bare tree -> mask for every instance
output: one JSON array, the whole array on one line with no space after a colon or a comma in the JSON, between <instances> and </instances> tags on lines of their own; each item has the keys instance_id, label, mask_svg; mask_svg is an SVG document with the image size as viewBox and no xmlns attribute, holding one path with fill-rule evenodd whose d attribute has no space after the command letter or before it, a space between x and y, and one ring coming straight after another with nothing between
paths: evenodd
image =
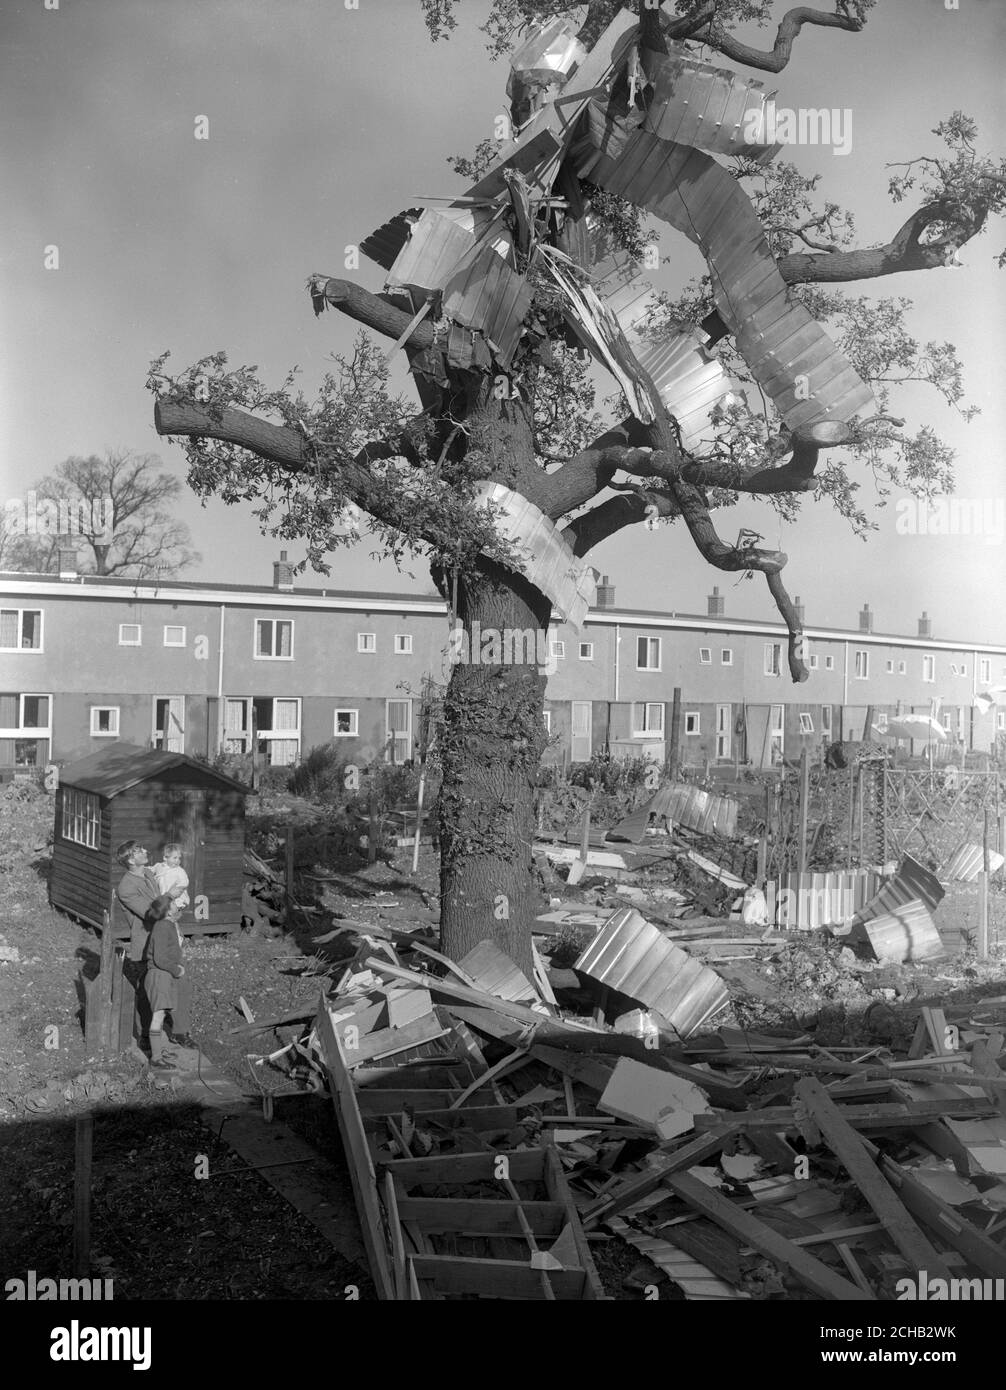
<instances>
[{"instance_id":1,"label":"bare tree","mask_svg":"<svg viewBox=\"0 0 1006 1390\"><path fill-rule=\"evenodd\" d=\"M160 469L162 460L156 455L139 455L127 450L108 450L103 457L70 457L26 492L27 527L14 538L9 551L14 568L44 573L55 569L60 535L67 535L84 551L78 555L81 573L143 577L176 575L202 558L191 547L189 528L175 514L184 487L179 479Z\"/></svg>"}]
</instances>

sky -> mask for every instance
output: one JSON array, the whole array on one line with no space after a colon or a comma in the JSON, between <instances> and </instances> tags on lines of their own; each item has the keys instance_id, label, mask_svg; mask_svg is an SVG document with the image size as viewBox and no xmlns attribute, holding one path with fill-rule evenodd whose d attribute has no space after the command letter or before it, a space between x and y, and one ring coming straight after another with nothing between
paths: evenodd
<instances>
[{"instance_id":1,"label":"sky","mask_svg":"<svg viewBox=\"0 0 1006 1390\"><path fill-rule=\"evenodd\" d=\"M276 385L296 363L308 389L352 342L357 326L332 311L315 320L304 283L312 272L344 277L344 250L421 195L450 196L465 191L445 157L471 151L505 108L506 64L490 62L479 27L489 0L463 0L454 36L432 45L413 0L250 0L5 0L0 9L0 175L8 195L0 228L0 500L16 499L64 458L122 448L159 455L165 469L184 479L182 447L156 435L145 375L150 360L168 349L176 369L220 348ZM878 631L915 633L918 614L928 611L937 636L1006 643L1006 572L1003 363L1006 359L1006 280L993 261L1006 242L1002 219L962 250L962 267L888 277L850 290L913 298L910 326L920 342L952 340L965 364L966 398L983 412L967 424L926 387L905 387L894 403L911 433L928 423L957 451L957 495L985 505L986 535L898 534L897 493L882 509L866 476L859 497L880 528L864 543L826 502L806 502L796 523L782 523L765 503L751 500L713 517L727 540L745 525L788 554L786 584L805 604L807 625L854 626L863 602L870 602ZM1000 62L1006 43L1006 5L994 0L880 0L861 34L805 27L782 74L757 74L784 105L851 111L851 151L845 158L821 147L789 147L784 154L806 172L822 172L821 193L855 212L861 246L886 242L911 208L887 197L888 163L939 151L931 127L958 108L978 120L981 150L1001 153L1006 136ZM617 606L700 613L715 582L731 616L768 619L776 614L763 581L712 571L679 525L650 532L639 525L602 544L589 559L614 582ZM269 584L280 542L262 534L249 506L205 505L187 490L177 508L203 558L184 578ZM421 557L403 569L371 559L366 535L358 546L333 552L329 580L306 572L297 582L383 591L434 592ZM696 249L664 227L659 249L671 262L651 279L672 290L702 268ZM382 289L381 268L361 258L359 280L372 291ZM401 353L393 384L413 395ZM743 33L760 47L769 47L775 28ZM50 246L58 247L58 270L43 266ZM209 139L195 139L197 118L207 120Z\"/></svg>"}]
</instances>

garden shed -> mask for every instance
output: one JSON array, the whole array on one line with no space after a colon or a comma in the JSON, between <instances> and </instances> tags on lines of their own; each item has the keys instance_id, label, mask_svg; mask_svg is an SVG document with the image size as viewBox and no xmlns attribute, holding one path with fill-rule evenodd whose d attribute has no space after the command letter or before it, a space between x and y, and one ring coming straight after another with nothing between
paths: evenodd
<instances>
[{"instance_id":1,"label":"garden shed","mask_svg":"<svg viewBox=\"0 0 1006 1390\"><path fill-rule=\"evenodd\" d=\"M148 849L150 865L160 860L165 842L176 841L182 846L182 864L189 876L191 905L182 915L181 925L186 934L236 930L241 924L245 830L245 786L184 754L117 743L59 769L49 902L84 921L99 927L124 870L116 860L116 849L123 841L136 840ZM117 935L124 933L121 910L112 919Z\"/></svg>"}]
</instances>

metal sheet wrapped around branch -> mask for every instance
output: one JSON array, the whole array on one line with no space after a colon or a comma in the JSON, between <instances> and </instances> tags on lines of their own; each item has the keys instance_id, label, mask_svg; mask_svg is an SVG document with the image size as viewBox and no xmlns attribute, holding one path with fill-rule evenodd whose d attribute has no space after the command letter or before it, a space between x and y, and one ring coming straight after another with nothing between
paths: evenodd
<instances>
[{"instance_id":1,"label":"metal sheet wrapped around branch","mask_svg":"<svg viewBox=\"0 0 1006 1390\"><path fill-rule=\"evenodd\" d=\"M771 160L782 146L759 139L747 140L745 132L769 129L765 116L766 104L774 94L767 94L761 82L693 60L681 47L669 44L667 55L641 49L640 58L644 72L654 91L641 128L664 140L719 154L748 157L764 164Z\"/></svg>"},{"instance_id":2,"label":"metal sheet wrapped around branch","mask_svg":"<svg viewBox=\"0 0 1006 1390\"><path fill-rule=\"evenodd\" d=\"M632 908L615 912L594 940L574 963L574 970L656 1011L672 1025L681 1037L688 1037L729 1001L728 988L718 975L671 941Z\"/></svg>"},{"instance_id":3,"label":"metal sheet wrapped around branch","mask_svg":"<svg viewBox=\"0 0 1006 1390\"><path fill-rule=\"evenodd\" d=\"M644 130L631 131L596 101L590 107L588 130L576 149L578 174L668 222L700 247L709 267L716 304L751 372L791 428L828 419L848 420L875 403L873 394L821 326L800 304L791 301L750 200L736 180L710 156L693 148L664 141Z\"/></svg>"},{"instance_id":4,"label":"metal sheet wrapped around branch","mask_svg":"<svg viewBox=\"0 0 1006 1390\"><path fill-rule=\"evenodd\" d=\"M490 501L501 514L496 521L497 530L508 540L529 552L522 571L528 580L551 600L554 617L564 619L578 631L596 598L596 583L592 568L578 559L555 525L534 504L501 484L483 482L476 485L476 495L483 502Z\"/></svg>"},{"instance_id":5,"label":"metal sheet wrapped around branch","mask_svg":"<svg viewBox=\"0 0 1006 1390\"><path fill-rule=\"evenodd\" d=\"M388 274L387 287L407 289L419 303L437 289L443 292L443 313L448 320L484 335L501 366L508 367L521 335L523 322L531 303L531 287L505 262L512 245L499 217L454 208L443 211L427 209L412 226L410 233Z\"/></svg>"}]
</instances>

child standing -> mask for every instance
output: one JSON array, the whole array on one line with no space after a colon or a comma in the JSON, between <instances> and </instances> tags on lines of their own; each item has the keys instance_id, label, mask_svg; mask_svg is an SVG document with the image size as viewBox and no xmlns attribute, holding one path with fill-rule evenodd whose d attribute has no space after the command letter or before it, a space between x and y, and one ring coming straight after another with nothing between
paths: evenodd
<instances>
[{"instance_id":1,"label":"child standing","mask_svg":"<svg viewBox=\"0 0 1006 1390\"><path fill-rule=\"evenodd\" d=\"M163 893L151 905L144 920L151 930L143 953L147 968L143 986L151 1009L149 1032L151 1066L159 1070L171 1069L163 1057L164 1035L163 1028L165 1013L171 1011L173 1020L179 1004L179 984L185 972L182 962L182 935L178 927L178 909L176 900ZM176 1035L174 1041L181 1042Z\"/></svg>"},{"instance_id":2,"label":"child standing","mask_svg":"<svg viewBox=\"0 0 1006 1390\"><path fill-rule=\"evenodd\" d=\"M188 893L189 881L188 876L181 864L182 850L181 844L170 842L164 845L162 861L152 867L161 894L171 895L175 900L176 906L180 909L190 906L190 898ZM180 888L180 893L173 891Z\"/></svg>"}]
</instances>

